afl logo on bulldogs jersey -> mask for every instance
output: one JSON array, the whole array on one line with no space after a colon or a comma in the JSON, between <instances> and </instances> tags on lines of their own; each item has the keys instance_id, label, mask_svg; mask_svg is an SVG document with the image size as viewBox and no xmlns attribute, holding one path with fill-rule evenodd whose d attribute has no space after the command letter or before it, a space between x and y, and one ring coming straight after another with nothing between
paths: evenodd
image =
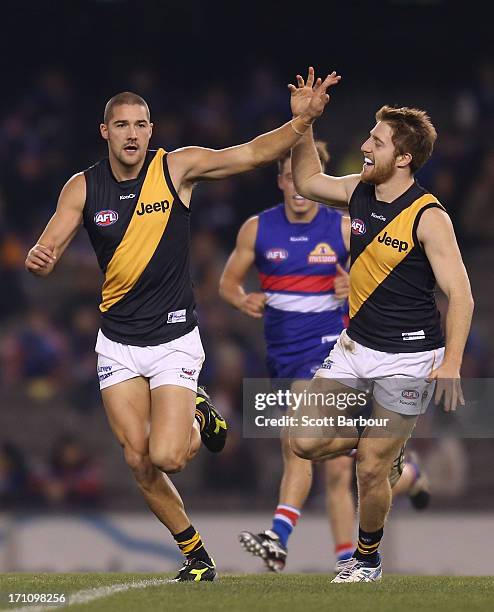
<instances>
[{"instance_id":1,"label":"afl logo on bulldogs jersey","mask_svg":"<svg viewBox=\"0 0 494 612\"><path fill-rule=\"evenodd\" d=\"M366 228L365 224L361 219L355 218L353 218L351 224L351 228L352 234L357 235L362 235L366 233Z\"/></svg>"},{"instance_id":2,"label":"afl logo on bulldogs jersey","mask_svg":"<svg viewBox=\"0 0 494 612\"><path fill-rule=\"evenodd\" d=\"M111 210L104 210L97 212L94 216L94 221L96 225L101 226L108 226L114 224L118 219L118 212Z\"/></svg>"},{"instance_id":3,"label":"afl logo on bulldogs jersey","mask_svg":"<svg viewBox=\"0 0 494 612\"><path fill-rule=\"evenodd\" d=\"M288 257L288 251L284 249L280 248L271 248L265 252L265 256L267 260L274 261L282 261L287 259Z\"/></svg>"}]
</instances>

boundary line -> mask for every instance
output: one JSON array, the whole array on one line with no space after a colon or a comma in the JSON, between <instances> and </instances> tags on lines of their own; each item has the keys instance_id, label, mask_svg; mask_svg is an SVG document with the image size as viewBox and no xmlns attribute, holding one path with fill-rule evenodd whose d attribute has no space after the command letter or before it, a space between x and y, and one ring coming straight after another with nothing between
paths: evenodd
<instances>
[{"instance_id":1,"label":"boundary line","mask_svg":"<svg viewBox=\"0 0 494 612\"><path fill-rule=\"evenodd\" d=\"M28 606L14 609L8 608L12 612L43 612L50 610L64 609L72 605L89 603L97 599L111 596L117 593L125 592L134 589L141 589L175 582L171 579L164 579L154 578L156 579L139 580L127 583L119 583L111 585L81 590L67 596L67 602L61 605L59 604L43 606ZM8 609L4 608L2 612Z\"/></svg>"}]
</instances>

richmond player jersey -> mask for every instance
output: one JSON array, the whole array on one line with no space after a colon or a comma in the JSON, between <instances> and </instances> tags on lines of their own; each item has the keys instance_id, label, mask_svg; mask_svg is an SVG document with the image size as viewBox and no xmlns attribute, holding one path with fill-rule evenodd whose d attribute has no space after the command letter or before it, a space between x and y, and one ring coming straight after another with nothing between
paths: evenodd
<instances>
[{"instance_id":1,"label":"richmond player jersey","mask_svg":"<svg viewBox=\"0 0 494 612\"><path fill-rule=\"evenodd\" d=\"M87 230L101 269L105 277L100 308L102 315L102 331L109 339L129 345L152 346L173 340L191 331L197 323L189 266L190 237L189 232L190 211L180 200L170 179L165 150L147 151L145 162L137 178L118 182L113 175L108 158L102 160L85 171L87 194L83 215L84 225Z\"/></svg>"},{"instance_id":2,"label":"richmond player jersey","mask_svg":"<svg viewBox=\"0 0 494 612\"><path fill-rule=\"evenodd\" d=\"M349 203L351 219L351 256L349 305L350 309L350 322L347 332L350 337L365 346L380 351L397 353L426 351L441 347L444 343L440 322L440 316L434 299L435 278L429 262L417 238L416 230L421 216L426 209L433 207L444 209L435 197L426 191L416 182L403 194L391 203L379 202L375 196L375 186L360 182L356 188Z\"/></svg>"}]
</instances>

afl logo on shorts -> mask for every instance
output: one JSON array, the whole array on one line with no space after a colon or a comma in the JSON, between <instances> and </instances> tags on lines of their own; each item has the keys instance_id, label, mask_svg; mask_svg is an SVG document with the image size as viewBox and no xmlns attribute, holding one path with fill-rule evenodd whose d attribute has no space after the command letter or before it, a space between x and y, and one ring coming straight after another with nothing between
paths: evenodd
<instances>
[{"instance_id":1,"label":"afl logo on shorts","mask_svg":"<svg viewBox=\"0 0 494 612\"><path fill-rule=\"evenodd\" d=\"M273 248L266 251L265 254L266 259L270 261L282 261L287 259L288 257L288 251L284 249L280 248Z\"/></svg>"},{"instance_id":2,"label":"afl logo on shorts","mask_svg":"<svg viewBox=\"0 0 494 612\"><path fill-rule=\"evenodd\" d=\"M404 390L401 395L402 395L403 398L408 399L418 399L420 395L418 391L414 390Z\"/></svg>"},{"instance_id":3,"label":"afl logo on shorts","mask_svg":"<svg viewBox=\"0 0 494 612\"><path fill-rule=\"evenodd\" d=\"M353 218L351 224L351 228L352 234L357 235L362 235L366 233L366 228L365 224L361 219L355 218Z\"/></svg>"},{"instance_id":4,"label":"afl logo on shorts","mask_svg":"<svg viewBox=\"0 0 494 612\"><path fill-rule=\"evenodd\" d=\"M118 219L118 212L111 210L103 210L98 212L94 216L94 221L97 226L102 226L102 227L111 225L115 223Z\"/></svg>"}]
</instances>

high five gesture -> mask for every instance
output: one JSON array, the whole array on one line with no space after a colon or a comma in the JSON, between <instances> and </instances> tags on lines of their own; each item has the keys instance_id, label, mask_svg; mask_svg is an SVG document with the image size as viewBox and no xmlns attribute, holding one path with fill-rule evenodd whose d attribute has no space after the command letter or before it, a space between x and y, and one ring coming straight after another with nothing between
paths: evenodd
<instances>
[{"instance_id":1,"label":"high five gesture","mask_svg":"<svg viewBox=\"0 0 494 612\"><path fill-rule=\"evenodd\" d=\"M321 78L315 78L314 68L309 66L307 79L306 83L301 75L296 76L297 82L297 86L291 84L287 85L291 93L291 108L294 118L304 114L315 119L321 115L330 98L327 92L328 88L339 83L341 77L334 71L325 78L323 82Z\"/></svg>"}]
</instances>

